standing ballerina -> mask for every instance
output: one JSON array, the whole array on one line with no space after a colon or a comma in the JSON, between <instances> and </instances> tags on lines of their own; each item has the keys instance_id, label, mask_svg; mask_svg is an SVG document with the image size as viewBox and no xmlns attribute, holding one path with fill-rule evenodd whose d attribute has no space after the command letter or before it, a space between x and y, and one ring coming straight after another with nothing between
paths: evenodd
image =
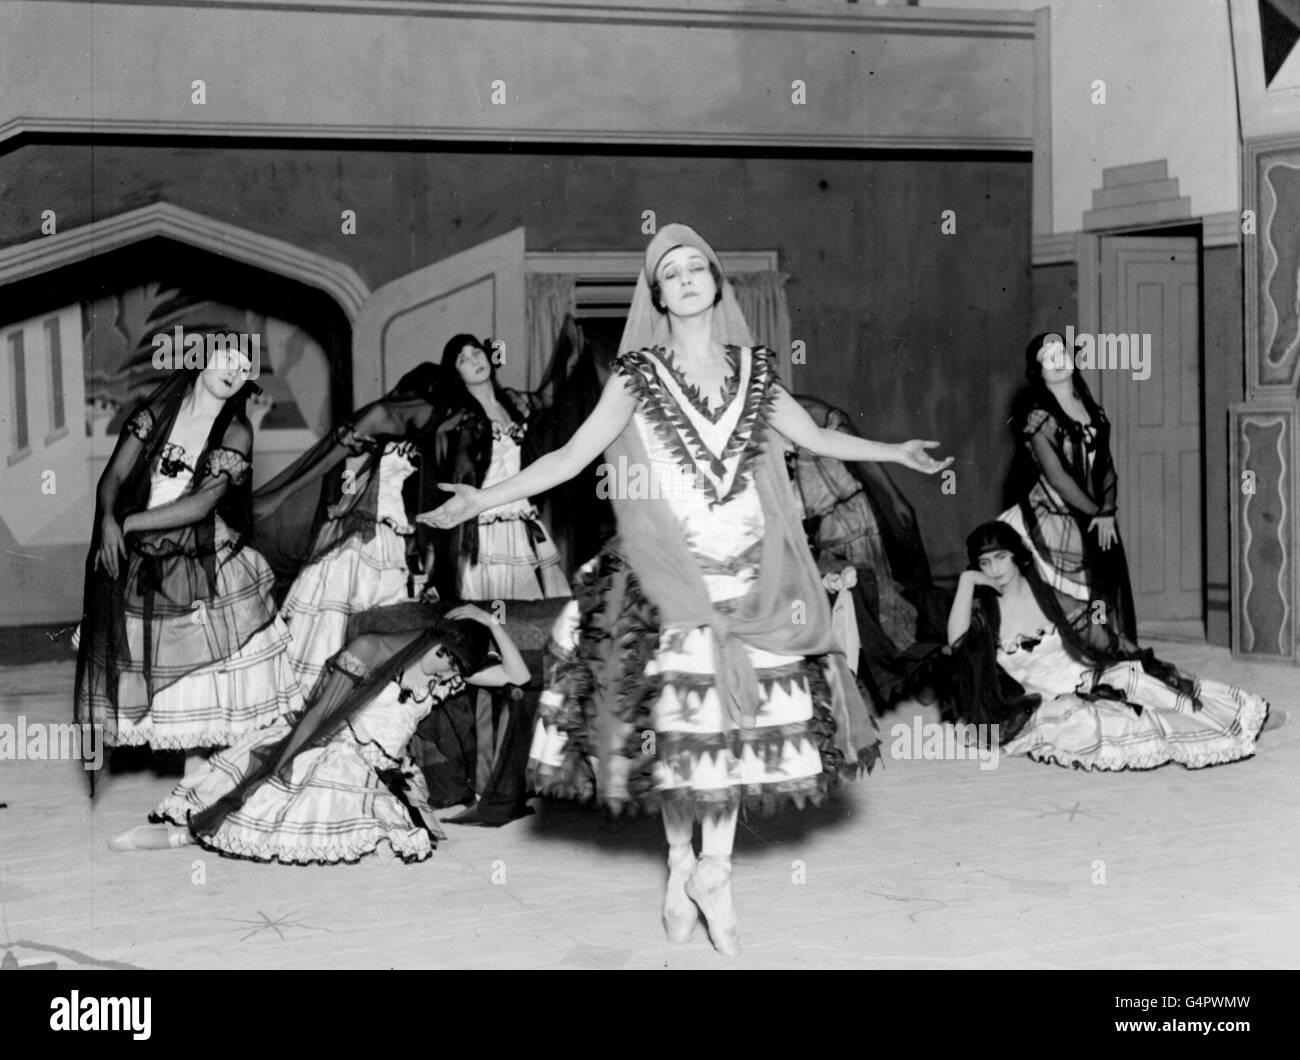
<instances>
[{"instance_id":1,"label":"standing ballerina","mask_svg":"<svg viewBox=\"0 0 1300 1060\"><path fill-rule=\"evenodd\" d=\"M1085 602L1100 601L1107 610L1106 621L1120 634L1136 642L1136 619L1125 554L1116 523L1117 474L1110 450L1110 424L1056 333L1036 336L1026 349L1026 375L1031 383L1021 399L1013 422L1021 444L1012 474L1011 495L1016 505L999 516L1027 539L1044 579L1054 588Z\"/></svg>"},{"instance_id":2,"label":"standing ballerina","mask_svg":"<svg viewBox=\"0 0 1300 1060\"><path fill-rule=\"evenodd\" d=\"M516 475L526 461L524 451L534 400L530 395L500 386L495 377L496 365L489 353L503 349L498 340L482 341L463 333L447 341L441 363L446 381L446 403L453 412L437 431L436 480L468 485L485 490ZM435 534L434 577L443 598L470 600L529 600L569 596L569 590L555 546L529 496L521 496L478 513L476 521L457 531Z\"/></svg>"},{"instance_id":3,"label":"standing ballerina","mask_svg":"<svg viewBox=\"0 0 1300 1060\"><path fill-rule=\"evenodd\" d=\"M186 750L186 775L201 767L204 749L227 745L239 737L301 707L302 697L286 655L287 631L278 619L272 594L273 574L263 557L244 543L250 527L250 487L253 432L244 405L257 388L248 380L250 363L243 357L199 370L177 371L130 414L98 487L95 530L87 560L83 619L79 630L75 707L78 722L102 725L106 744Z\"/></svg>"},{"instance_id":4,"label":"standing ballerina","mask_svg":"<svg viewBox=\"0 0 1300 1060\"><path fill-rule=\"evenodd\" d=\"M616 366L595 410L563 447L540 458L520 474L487 490L454 485L455 498L422 520L449 527L489 508L549 489L580 471L600 454L649 490L624 482L612 491L620 537L575 578L576 597L556 626L575 630L578 641L570 658L556 667L543 700L530 765L535 785L545 792L598 796L616 806L630 799L662 808L670 872L662 911L669 940L686 941L703 913L715 948L728 955L739 952L739 931L730 893L731 855L741 802L772 806L782 798L817 801L840 768L869 767L879 755L879 736L831 634L829 608L798 517L779 444L764 444L770 428L810 451L846 460L892 460L926 473L945 468L925 451L933 441L886 445L819 428L777 381L773 352L754 343L713 250L693 229L675 224L662 228L648 246ZM702 823L702 858L697 862L693 847L695 819Z\"/></svg>"},{"instance_id":5,"label":"standing ballerina","mask_svg":"<svg viewBox=\"0 0 1300 1060\"><path fill-rule=\"evenodd\" d=\"M326 661L344 645L349 615L408 599L408 554L414 529L409 517L408 498L412 505L416 497L415 482L408 480L419 463L419 442L437 426L440 372L427 362L407 373L388 395L362 409L254 494L257 543L280 574L296 575L280 612L293 637L288 658L308 696L322 674Z\"/></svg>"}]
</instances>

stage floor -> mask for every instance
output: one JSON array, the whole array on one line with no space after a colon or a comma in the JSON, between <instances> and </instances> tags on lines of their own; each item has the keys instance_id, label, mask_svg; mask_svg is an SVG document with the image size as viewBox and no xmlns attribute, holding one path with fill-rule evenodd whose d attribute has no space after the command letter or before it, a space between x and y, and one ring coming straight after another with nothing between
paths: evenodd
<instances>
[{"instance_id":1,"label":"stage floor","mask_svg":"<svg viewBox=\"0 0 1300 1060\"><path fill-rule=\"evenodd\" d=\"M1235 664L1222 648L1156 643L1157 653L1188 669L1254 690L1293 715L1285 726L1263 733L1253 760L1196 772L1172 766L1145 773L1090 774L1004 757L989 771L976 762L890 758L892 728L934 713L911 704L882 718L885 766L815 810L741 821L733 883L744 953L732 961L716 955L701 931L684 947L665 942L659 919L665 849L657 820L618 821L578 807L537 800L538 814L493 830L446 826L450 838L424 864L376 863L329 867L281 867L229 860L196 848L123 854L107 850L108 837L142 820L176 779L146 767L110 776L92 809L78 762L3 761L0 771L0 962L7 967L315 968L1294 968L1300 958L1300 724L1293 706L1300 671L1285 666ZM65 661L0 668L0 723L69 721L74 666Z\"/></svg>"}]
</instances>

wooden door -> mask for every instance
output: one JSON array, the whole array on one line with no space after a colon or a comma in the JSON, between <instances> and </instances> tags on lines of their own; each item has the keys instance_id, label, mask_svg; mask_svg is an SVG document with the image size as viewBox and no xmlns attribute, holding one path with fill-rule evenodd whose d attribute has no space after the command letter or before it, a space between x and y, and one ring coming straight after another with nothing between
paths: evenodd
<instances>
[{"instance_id":1,"label":"wooden door","mask_svg":"<svg viewBox=\"0 0 1300 1060\"><path fill-rule=\"evenodd\" d=\"M1088 376L1100 384L1099 399L1113 423L1112 449L1119 477L1119 528L1127 550L1139 630L1204 636L1203 458L1198 245L1194 238L1114 237L1101 239L1101 350L1123 354L1125 335L1130 346L1128 367L1102 364ZM1132 350L1141 342L1145 366Z\"/></svg>"},{"instance_id":2,"label":"wooden door","mask_svg":"<svg viewBox=\"0 0 1300 1060\"><path fill-rule=\"evenodd\" d=\"M439 362L445 342L458 332L503 339L507 345L505 362L498 367L497 378L503 385L525 388L525 251L524 228L518 229L402 276L371 293L361 309L354 331L353 356L354 403L359 406L382 395L409 369L424 361Z\"/></svg>"}]
</instances>

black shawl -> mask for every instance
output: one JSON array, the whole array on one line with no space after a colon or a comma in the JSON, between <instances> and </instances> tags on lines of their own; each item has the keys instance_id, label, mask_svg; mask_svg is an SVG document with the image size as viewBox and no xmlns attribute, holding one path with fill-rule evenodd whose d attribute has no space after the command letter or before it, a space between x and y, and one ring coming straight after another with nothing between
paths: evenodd
<instances>
[{"instance_id":1,"label":"black shawl","mask_svg":"<svg viewBox=\"0 0 1300 1060\"><path fill-rule=\"evenodd\" d=\"M432 435L448 411L442 403L441 369L427 362L409 372L387 396L364 407L253 494L253 509L256 520L253 543L275 570L278 590L282 596L303 566L323 558L355 534L368 542L375 534L380 478L377 467L388 442L408 441L418 448ZM430 506L420 507L422 483L418 471L404 482L403 495L409 519ZM363 456L364 462L351 476L334 472L350 456Z\"/></svg>"},{"instance_id":2,"label":"black shawl","mask_svg":"<svg viewBox=\"0 0 1300 1060\"><path fill-rule=\"evenodd\" d=\"M123 710L142 716L157 693L188 674L228 657L273 620L275 608L260 598L225 602L220 621L208 621L205 644L189 635L196 614L212 605L217 596L218 550L216 528L218 516L227 527L232 554L242 548L251 524L250 490L253 432L245 413L245 402L259 389L250 382L224 403L194 464L191 483L175 503L193 506L195 520L181 527L131 534L126 540L128 556L116 580L98 562L104 516L110 512L119 525L131 514L147 510L154 470L170 456L164 451L183 401L198 383L198 371L176 372L133 409L122 429L112 457L99 483L93 534L85 565L85 584L73 713L77 723L99 723L112 732ZM124 671L142 674L146 702L121 704L119 679ZM141 444L139 453L117 488L110 477L121 451L133 438ZM126 630L127 611L142 618L144 630L142 655L133 658Z\"/></svg>"},{"instance_id":3,"label":"black shawl","mask_svg":"<svg viewBox=\"0 0 1300 1060\"><path fill-rule=\"evenodd\" d=\"M284 781L291 777L293 761L303 752L327 744L401 672L417 665L422 656L437 643L442 642L453 656L461 676L467 677L495 661L490 649L490 636L480 624L470 621L452 622L441 617L443 609L440 605L409 603L371 610L352 617L347 646L332 658L309 706L282 741L262 754L258 765L250 770L233 790L191 820L190 830L199 837L215 834L230 814L238 810L257 787L277 775Z\"/></svg>"}]
</instances>

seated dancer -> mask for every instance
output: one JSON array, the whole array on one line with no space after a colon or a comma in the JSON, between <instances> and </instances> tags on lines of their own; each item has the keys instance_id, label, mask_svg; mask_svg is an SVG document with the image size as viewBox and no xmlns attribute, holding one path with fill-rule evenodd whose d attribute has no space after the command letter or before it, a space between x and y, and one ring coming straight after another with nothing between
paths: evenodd
<instances>
[{"instance_id":1,"label":"seated dancer","mask_svg":"<svg viewBox=\"0 0 1300 1060\"><path fill-rule=\"evenodd\" d=\"M460 334L447 341L440 364L446 381L444 399L450 412L436 433L436 482L465 483L484 490L516 474L527 461L524 448L537 402L533 395L502 387L496 379L496 364L492 356L505 350L499 340L480 341L469 334ZM529 600L570 595L555 546L530 498L523 497L479 513L476 520L457 530L434 534L434 580L443 599L484 600ZM424 500L431 506L446 498L431 492Z\"/></svg>"},{"instance_id":2,"label":"seated dancer","mask_svg":"<svg viewBox=\"0 0 1300 1060\"><path fill-rule=\"evenodd\" d=\"M155 824L139 826L117 836L110 845L119 850L168 848L196 842L221 854L258 861L296 864L353 862L382 850L409 862L427 859L442 835L422 775L403 754L420 721L469 686L496 687L527 682L528 670L504 628L472 604L458 607L439 619L437 606L411 602L366 613L371 630L354 638L329 661L326 677L305 713L250 734L210 759L205 769L181 782L150 816Z\"/></svg>"},{"instance_id":3,"label":"seated dancer","mask_svg":"<svg viewBox=\"0 0 1300 1060\"><path fill-rule=\"evenodd\" d=\"M692 229L676 224L663 227L648 246L617 364L595 410L566 444L490 490L454 485L455 498L427 517L435 526L454 526L498 505L540 493L578 473L600 454L650 489L624 484L611 492L620 534L575 580L575 600L560 620L576 630L576 648L554 668L540 709L530 769L541 792L598 797L616 807L630 800L663 809L670 873L662 912L669 939L685 942L703 913L715 948L728 955L739 951L739 931L730 893L731 855L740 804L774 805L781 798L818 801L839 770L868 768L879 755L879 736L843 657L834 648L826 599L796 513L779 444L766 444L772 430L813 452L845 460L893 460L924 473L944 468L925 451L934 441L886 445L819 428L776 380L774 353L754 342L712 248ZM697 816L703 823L703 856L697 865L692 839Z\"/></svg>"},{"instance_id":4,"label":"seated dancer","mask_svg":"<svg viewBox=\"0 0 1300 1060\"><path fill-rule=\"evenodd\" d=\"M254 494L253 502L257 523L254 541L284 581L293 580L280 612L293 637L288 656L306 694L310 695L327 662L344 644L350 615L408 599L408 552L414 530L410 518L417 498L416 481L410 477L420 461L419 444L440 423L439 370L428 362L408 372L386 396L364 407Z\"/></svg>"},{"instance_id":5,"label":"seated dancer","mask_svg":"<svg viewBox=\"0 0 1300 1060\"><path fill-rule=\"evenodd\" d=\"M1007 492L1014 506L999 516L1025 538L1044 579L1052 587L1085 602L1100 602L1108 612L1104 621L1136 644L1137 634L1132 593L1125 554L1117 527L1117 474L1110 450L1110 423L1075 367L1073 351L1067 353L1060 335L1050 333L1033 338L1026 349L1026 374L1030 384L1019 397L1013 419L1019 445Z\"/></svg>"},{"instance_id":6,"label":"seated dancer","mask_svg":"<svg viewBox=\"0 0 1300 1060\"><path fill-rule=\"evenodd\" d=\"M202 767L204 749L223 746L301 707L302 697L286 655L287 631L275 614L272 572L261 555L245 543L251 522L250 489L253 432L244 406L257 387L248 380L250 361L232 352L201 370L176 371L130 413L98 486L95 528L86 564L83 618L74 642L78 648L75 713L78 723L100 725L108 746L139 745L186 751L186 774Z\"/></svg>"},{"instance_id":7,"label":"seated dancer","mask_svg":"<svg viewBox=\"0 0 1300 1060\"><path fill-rule=\"evenodd\" d=\"M996 725L1003 752L1071 767L1100 770L1147 769L1174 762L1194 769L1250 757L1270 707L1263 698L1223 684L1183 675L1091 618L1090 606L1046 584L1024 541L1005 522L981 524L966 541L971 568L961 575L948 623L953 655L950 684L945 694L948 710L965 722Z\"/></svg>"},{"instance_id":8,"label":"seated dancer","mask_svg":"<svg viewBox=\"0 0 1300 1060\"><path fill-rule=\"evenodd\" d=\"M787 459L809 543L829 591L837 593L832 616L851 667L881 708L927 685L929 663L943 648L949 597L934 586L913 508L878 462L849 463L791 447ZM795 396L819 427L858 435L848 414L808 395Z\"/></svg>"}]
</instances>

